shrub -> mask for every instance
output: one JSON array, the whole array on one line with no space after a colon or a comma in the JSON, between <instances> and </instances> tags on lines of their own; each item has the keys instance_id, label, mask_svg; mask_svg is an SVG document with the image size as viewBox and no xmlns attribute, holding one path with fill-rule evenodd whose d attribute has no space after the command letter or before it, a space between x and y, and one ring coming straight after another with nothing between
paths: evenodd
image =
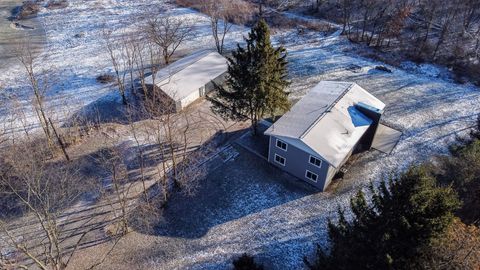
<instances>
[{"instance_id":1,"label":"shrub","mask_svg":"<svg viewBox=\"0 0 480 270\"><path fill-rule=\"evenodd\" d=\"M111 83L115 81L115 76L108 74L103 74L101 75L100 75L96 78L97 82L104 84Z\"/></svg>"},{"instance_id":2,"label":"shrub","mask_svg":"<svg viewBox=\"0 0 480 270\"><path fill-rule=\"evenodd\" d=\"M46 8L51 9L57 9L66 8L68 5L68 1L66 0L52 0L47 3Z\"/></svg>"},{"instance_id":3,"label":"shrub","mask_svg":"<svg viewBox=\"0 0 480 270\"><path fill-rule=\"evenodd\" d=\"M480 211L475 211L475 209L480 209L480 140L475 139L471 142L467 142L467 144L458 146L452 151L453 157L446 159L443 170L445 172L442 176L445 185L451 185L458 193L463 203L462 207L458 213L459 216L464 222L469 223L479 222L480 218ZM479 132L474 132L473 136L479 136Z\"/></svg>"},{"instance_id":4,"label":"shrub","mask_svg":"<svg viewBox=\"0 0 480 270\"><path fill-rule=\"evenodd\" d=\"M376 66L375 69L381 71L389 73L392 73L392 71L388 68L384 66Z\"/></svg>"},{"instance_id":5,"label":"shrub","mask_svg":"<svg viewBox=\"0 0 480 270\"><path fill-rule=\"evenodd\" d=\"M480 242L480 229L473 225L466 225L456 218L453 223L445 234L445 236L433 242L433 247L431 251L424 259L423 269L480 269Z\"/></svg>"},{"instance_id":6,"label":"shrub","mask_svg":"<svg viewBox=\"0 0 480 270\"><path fill-rule=\"evenodd\" d=\"M474 84L478 86L480 86L480 77L477 75L480 74L480 63L457 63L453 65L453 71L456 77L456 81L466 82L465 78L471 79Z\"/></svg>"},{"instance_id":7,"label":"shrub","mask_svg":"<svg viewBox=\"0 0 480 270\"><path fill-rule=\"evenodd\" d=\"M17 19L25 19L34 16L36 16L40 10L40 4L39 4L35 1L25 1L21 7L20 6L20 10L17 16Z\"/></svg>"},{"instance_id":8,"label":"shrub","mask_svg":"<svg viewBox=\"0 0 480 270\"><path fill-rule=\"evenodd\" d=\"M262 270L264 269L263 266L256 263L253 257L246 254L243 254L242 256L233 261L234 269L237 270Z\"/></svg>"}]
</instances>

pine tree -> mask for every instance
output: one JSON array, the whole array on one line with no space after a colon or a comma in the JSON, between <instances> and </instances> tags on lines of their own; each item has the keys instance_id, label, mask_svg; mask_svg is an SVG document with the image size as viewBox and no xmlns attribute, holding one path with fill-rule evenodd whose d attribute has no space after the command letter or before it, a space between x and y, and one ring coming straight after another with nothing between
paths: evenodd
<instances>
[{"instance_id":1,"label":"pine tree","mask_svg":"<svg viewBox=\"0 0 480 270\"><path fill-rule=\"evenodd\" d=\"M218 94L213 107L214 111L224 116L234 119L241 119L247 117L251 119L253 129L255 134L257 133L258 121L267 114L273 118L278 111L287 111L290 107L288 96L285 90L289 83L287 80L288 72L287 70L286 51L284 47L274 48L271 43L270 32L267 23L262 19L254 26L246 39L246 49L237 44L237 50L233 52L233 57L228 59L229 64L228 71L229 74L226 83L226 87L217 86Z\"/></svg>"},{"instance_id":2,"label":"pine tree","mask_svg":"<svg viewBox=\"0 0 480 270\"><path fill-rule=\"evenodd\" d=\"M320 247L317 260L313 265L309 265L311 269L421 269L422 257L430 251L433 241L441 237L454 219L453 213L459 206L459 202L454 191L449 188L437 187L436 179L423 167L414 167L399 177L386 182L382 182L378 188L370 187L371 199L370 204L366 199L364 193L360 191L351 199L352 221L347 220L344 211L339 210L339 219L336 223L329 221L329 235L332 245L328 254Z\"/></svg>"}]
</instances>

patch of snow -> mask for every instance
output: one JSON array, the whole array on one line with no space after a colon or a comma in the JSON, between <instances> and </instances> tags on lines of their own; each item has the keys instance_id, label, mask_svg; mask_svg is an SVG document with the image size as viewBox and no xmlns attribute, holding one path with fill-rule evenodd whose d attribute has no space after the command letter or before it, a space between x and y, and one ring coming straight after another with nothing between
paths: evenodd
<instances>
[{"instance_id":1,"label":"patch of snow","mask_svg":"<svg viewBox=\"0 0 480 270\"><path fill-rule=\"evenodd\" d=\"M405 61L401 63L400 67L405 70L415 73L424 75L430 77L435 78L439 78L451 81L452 80L452 76L450 70L444 67L438 66L439 65L425 63L417 64L413 62L409 61Z\"/></svg>"}]
</instances>

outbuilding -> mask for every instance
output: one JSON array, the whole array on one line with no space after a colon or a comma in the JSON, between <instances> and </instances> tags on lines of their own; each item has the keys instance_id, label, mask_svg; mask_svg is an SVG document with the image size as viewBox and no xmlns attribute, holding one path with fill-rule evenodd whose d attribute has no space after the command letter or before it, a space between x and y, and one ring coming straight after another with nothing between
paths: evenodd
<instances>
[{"instance_id":1,"label":"outbuilding","mask_svg":"<svg viewBox=\"0 0 480 270\"><path fill-rule=\"evenodd\" d=\"M377 132L385 104L355 83L347 82L322 81L312 89L285 114L267 129L264 134L269 136L269 148L268 161L277 167L317 187L322 191L326 189L335 175L356 149L367 150L371 147Z\"/></svg>"},{"instance_id":2,"label":"outbuilding","mask_svg":"<svg viewBox=\"0 0 480 270\"><path fill-rule=\"evenodd\" d=\"M215 51L200 51L180 59L160 70L156 72L155 76L151 75L144 80L147 86L160 90L164 97L168 99L172 105L172 110L177 112L182 110L200 98L204 96L210 91L214 89L214 83L220 84L224 82L227 73L228 67L227 59Z\"/></svg>"}]
</instances>

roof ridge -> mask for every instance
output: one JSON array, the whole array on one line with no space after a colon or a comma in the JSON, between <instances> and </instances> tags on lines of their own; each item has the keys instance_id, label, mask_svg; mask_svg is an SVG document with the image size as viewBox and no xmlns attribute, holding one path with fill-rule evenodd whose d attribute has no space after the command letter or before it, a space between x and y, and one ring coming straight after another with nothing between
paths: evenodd
<instances>
[{"instance_id":1,"label":"roof ridge","mask_svg":"<svg viewBox=\"0 0 480 270\"><path fill-rule=\"evenodd\" d=\"M302 140L312 129L320 121L340 100L354 87L355 83L350 83L350 85L332 102L316 120L300 135L299 139Z\"/></svg>"}]
</instances>

